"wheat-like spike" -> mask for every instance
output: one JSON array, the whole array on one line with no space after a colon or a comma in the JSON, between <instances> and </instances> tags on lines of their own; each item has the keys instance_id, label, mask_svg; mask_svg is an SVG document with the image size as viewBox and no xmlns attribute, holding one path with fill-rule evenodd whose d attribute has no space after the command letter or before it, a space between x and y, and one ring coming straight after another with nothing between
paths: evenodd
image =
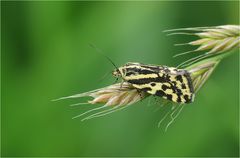
<instances>
[{"instance_id":1,"label":"wheat-like spike","mask_svg":"<svg viewBox=\"0 0 240 158\"><path fill-rule=\"evenodd\" d=\"M102 88L87 92L74 95L60 98L53 101L55 101L64 99L75 98L88 97L92 97L93 99L89 101L88 100L88 104L96 104L101 103L105 105L102 107L111 107L128 106L133 104L149 96L148 94L144 92L140 92L136 89L131 86L132 85L126 82L125 82L123 83L119 83L115 84ZM100 107L88 111L79 115L74 117L75 118L79 117L99 109L101 109ZM73 104L70 106L75 106L85 104L87 103L75 103L77 104ZM95 116L95 113L91 115ZM91 117L86 117L89 118Z\"/></svg>"},{"instance_id":2,"label":"wheat-like spike","mask_svg":"<svg viewBox=\"0 0 240 158\"><path fill-rule=\"evenodd\" d=\"M126 82L125 82L123 83L119 83L102 88L87 92L74 95L65 97L62 97L58 99L52 100L54 101L58 101L58 100L74 98L88 97L92 97L94 99L87 102L90 104L94 104L101 103L107 104L109 106L113 106L121 104L121 105L125 105L130 103L132 104L138 101L143 99L148 96L145 92L140 92L136 89L131 86L132 85ZM83 103L79 103L75 104L71 104L74 106L75 105L80 105Z\"/></svg>"},{"instance_id":3,"label":"wheat-like spike","mask_svg":"<svg viewBox=\"0 0 240 158\"><path fill-rule=\"evenodd\" d=\"M175 57L178 56L201 51L206 51L208 52L204 54L206 55L211 54L216 55L231 51L232 50L240 47L240 26L238 25L225 25L221 26L204 27L188 28L183 28L164 31L170 33L171 35L184 34L191 34L196 36L200 38L199 39L194 41L188 42L186 44L195 46L199 46L198 48L192 51L189 51L185 52L175 55Z\"/></svg>"}]
</instances>

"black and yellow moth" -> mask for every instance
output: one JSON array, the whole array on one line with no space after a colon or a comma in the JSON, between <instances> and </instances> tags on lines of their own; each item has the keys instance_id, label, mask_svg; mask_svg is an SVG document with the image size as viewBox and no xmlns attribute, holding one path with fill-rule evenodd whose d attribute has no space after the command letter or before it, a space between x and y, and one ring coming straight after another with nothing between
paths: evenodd
<instances>
[{"instance_id":1,"label":"black and yellow moth","mask_svg":"<svg viewBox=\"0 0 240 158\"><path fill-rule=\"evenodd\" d=\"M113 71L113 76L122 78L124 82L128 82L129 83L138 90L146 92L152 95L155 95L174 102L179 103L189 103L193 102L194 98L194 90L190 74L187 70L174 68L175 67L160 66L152 65L137 63L129 62L123 66L118 68Z\"/></svg>"}]
</instances>

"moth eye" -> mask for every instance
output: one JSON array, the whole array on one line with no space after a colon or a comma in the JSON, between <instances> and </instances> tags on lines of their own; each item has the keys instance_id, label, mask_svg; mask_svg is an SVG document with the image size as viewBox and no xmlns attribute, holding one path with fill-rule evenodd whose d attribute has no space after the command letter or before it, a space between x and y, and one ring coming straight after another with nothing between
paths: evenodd
<instances>
[{"instance_id":1,"label":"moth eye","mask_svg":"<svg viewBox=\"0 0 240 158\"><path fill-rule=\"evenodd\" d=\"M118 77L119 76L119 72L116 70L115 69L112 73L112 74L114 77Z\"/></svg>"}]
</instances>

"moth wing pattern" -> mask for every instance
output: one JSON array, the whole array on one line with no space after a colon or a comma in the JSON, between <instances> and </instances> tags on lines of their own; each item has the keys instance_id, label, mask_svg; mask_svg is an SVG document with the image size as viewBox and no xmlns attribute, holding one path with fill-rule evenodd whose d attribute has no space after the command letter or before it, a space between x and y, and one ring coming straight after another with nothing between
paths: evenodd
<instances>
[{"instance_id":1,"label":"moth wing pattern","mask_svg":"<svg viewBox=\"0 0 240 158\"><path fill-rule=\"evenodd\" d=\"M179 103L189 103L193 102L194 96L194 92L192 82L190 75L186 70L178 69L172 67L162 66L151 65L147 65L136 63L127 63L126 66L126 75L124 79L126 81L130 83L136 88L140 90L144 91L152 95L155 95L174 102Z\"/></svg>"}]
</instances>

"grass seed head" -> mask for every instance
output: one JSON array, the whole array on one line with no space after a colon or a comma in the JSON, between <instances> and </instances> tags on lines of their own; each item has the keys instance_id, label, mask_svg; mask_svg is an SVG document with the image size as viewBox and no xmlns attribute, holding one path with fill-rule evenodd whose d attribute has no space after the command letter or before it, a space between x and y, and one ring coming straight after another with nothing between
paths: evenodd
<instances>
[{"instance_id":1,"label":"grass seed head","mask_svg":"<svg viewBox=\"0 0 240 158\"><path fill-rule=\"evenodd\" d=\"M203 51L208 50L208 54L214 53L212 54L214 54L226 52L231 50L240 46L240 26L234 25L226 25L222 26L219 26L202 29L200 32L194 34L201 38L199 40L188 43L191 45L199 45L199 49L198 47L197 51Z\"/></svg>"},{"instance_id":2,"label":"grass seed head","mask_svg":"<svg viewBox=\"0 0 240 158\"><path fill-rule=\"evenodd\" d=\"M83 93L57 99L58 100L72 98L88 97L92 97L93 99L87 102L90 104L95 104L100 103L104 104L108 106L117 106L130 105L135 103L143 99L148 96L147 93L143 92L141 92L131 86L131 84L130 84L126 82L122 83L119 83L115 84L99 89Z\"/></svg>"},{"instance_id":3,"label":"grass seed head","mask_svg":"<svg viewBox=\"0 0 240 158\"><path fill-rule=\"evenodd\" d=\"M240 26L236 25L224 25L222 26L203 27L189 28L183 28L179 29L167 30L164 32L170 32L169 35L183 34L188 35L193 35L199 37L197 40L186 43L185 44L196 46L198 46L198 48L197 49L182 53L176 55L174 56L178 56L194 52L204 51L204 54L202 54L200 59L203 59L204 57L208 57L212 55L216 55L231 51L232 50L240 47ZM176 44L179 45L185 45L183 44ZM192 65L192 62L189 64L188 65Z\"/></svg>"}]
</instances>

